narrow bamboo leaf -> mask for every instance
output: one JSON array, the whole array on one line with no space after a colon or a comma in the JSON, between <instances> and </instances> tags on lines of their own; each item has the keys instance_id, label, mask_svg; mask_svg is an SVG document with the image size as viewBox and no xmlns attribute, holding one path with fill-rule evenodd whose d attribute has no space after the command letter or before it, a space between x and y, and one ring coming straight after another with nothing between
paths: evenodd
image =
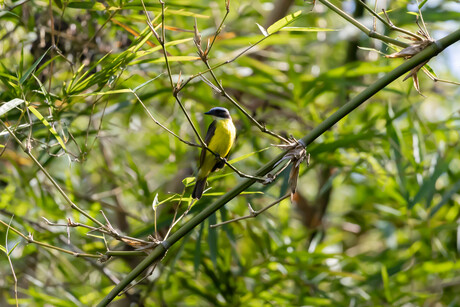
<instances>
[{"instance_id":1,"label":"narrow bamboo leaf","mask_svg":"<svg viewBox=\"0 0 460 307\"><path fill-rule=\"evenodd\" d=\"M433 69L427 64L425 64L424 67L425 68L435 77L437 77L437 76Z\"/></svg>"},{"instance_id":2,"label":"narrow bamboo leaf","mask_svg":"<svg viewBox=\"0 0 460 307\"><path fill-rule=\"evenodd\" d=\"M243 160L248 158L256 154L264 151L271 148L272 147L267 147L260 150L249 153L234 159L230 160L229 163L231 164L236 163Z\"/></svg>"},{"instance_id":3,"label":"narrow bamboo leaf","mask_svg":"<svg viewBox=\"0 0 460 307\"><path fill-rule=\"evenodd\" d=\"M198 236L196 240L194 256L194 268L195 276L197 276L197 275L201 261L201 254L202 256L201 249L201 244L202 236L204 228L205 223L201 223L201 225L199 231Z\"/></svg>"},{"instance_id":4,"label":"narrow bamboo leaf","mask_svg":"<svg viewBox=\"0 0 460 307\"><path fill-rule=\"evenodd\" d=\"M259 28L259 29L266 38L268 35L269 35L265 28L260 25L261 24L256 23L256 24Z\"/></svg>"},{"instance_id":5,"label":"narrow bamboo leaf","mask_svg":"<svg viewBox=\"0 0 460 307\"><path fill-rule=\"evenodd\" d=\"M324 28L312 27L285 27L281 29L278 31L293 32L293 31L300 32L322 32L339 31L335 29Z\"/></svg>"},{"instance_id":6,"label":"narrow bamboo leaf","mask_svg":"<svg viewBox=\"0 0 460 307\"><path fill-rule=\"evenodd\" d=\"M31 106L29 106L28 109L43 123L54 136L58 142L65 151L67 151L67 150L64 143L61 138L56 131L50 124L41 114L38 110Z\"/></svg>"},{"instance_id":7,"label":"narrow bamboo leaf","mask_svg":"<svg viewBox=\"0 0 460 307\"><path fill-rule=\"evenodd\" d=\"M147 55L160 50L163 48L160 46L156 46L147 50L143 50L136 52L136 59ZM187 39L183 39L172 41L171 41L165 44L166 47L171 46L173 46L191 41L194 38L185 38Z\"/></svg>"},{"instance_id":8,"label":"narrow bamboo leaf","mask_svg":"<svg viewBox=\"0 0 460 307\"><path fill-rule=\"evenodd\" d=\"M385 296L388 302L391 302L392 300L391 295L391 291L389 285L389 278L387 270L385 265L382 265L381 270L382 279L383 283Z\"/></svg>"},{"instance_id":9,"label":"narrow bamboo leaf","mask_svg":"<svg viewBox=\"0 0 460 307\"><path fill-rule=\"evenodd\" d=\"M428 0L424 0L419 4L418 8L420 9L425 5Z\"/></svg>"},{"instance_id":10,"label":"narrow bamboo leaf","mask_svg":"<svg viewBox=\"0 0 460 307\"><path fill-rule=\"evenodd\" d=\"M387 120L387 134L390 140L390 145L392 153L393 159L395 161L397 169L398 177L397 177L400 188L401 194L406 200L409 204L409 196L407 190L407 182L405 172L405 166L403 162L402 153L401 141L402 136L400 131L394 126L393 121L396 118L393 110L390 105L388 105Z\"/></svg>"},{"instance_id":11,"label":"narrow bamboo leaf","mask_svg":"<svg viewBox=\"0 0 460 307\"><path fill-rule=\"evenodd\" d=\"M291 23L301 16L302 11L300 10L284 17L273 24L267 29L268 34L273 34L277 32Z\"/></svg>"},{"instance_id":12,"label":"narrow bamboo leaf","mask_svg":"<svg viewBox=\"0 0 460 307\"><path fill-rule=\"evenodd\" d=\"M61 10L62 8L62 4L61 0L54 0L54 2Z\"/></svg>"},{"instance_id":13,"label":"narrow bamboo leaf","mask_svg":"<svg viewBox=\"0 0 460 307\"><path fill-rule=\"evenodd\" d=\"M72 77L71 81L70 81L68 86L66 90L68 93L72 87L73 84L78 75L79 75L85 66L85 64L82 64L75 73Z\"/></svg>"},{"instance_id":14,"label":"narrow bamboo leaf","mask_svg":"<svg viewBox=\"0 0 460 307\"><path fill-rule=\"evenodd\" d=\"M304 305L317 306L329 306L334 305L332 300L327 298L317 297L304 297L302 298L302 302Z\"/></svg>"},{"instance_id":15,"label":"narrow bamboo leaf","mask_svg":"<svg viewBox=\"0 0 460 307\"><path fill-rule=\"evenodd\" d=\"M143 37L136 45L128 49L132 52L135 53L146 43L147 43L150 38L153 34L151 31L146 34L143 34ZM139 38L142 37L142 36L139 36Z\"/></svg>"},{"instance_id":16,"label":"narrow bamboo leaf","mask_svg":"<svg viewBox=\"0 0 460 307\"><path fill-rule=\"evenodd\" d=\"M21 78L19 82L22 85L28 78L32 72L36 69L39 64L43 59L49 51L51 48L50 46L41 57L35 61L35 62L25 73Z\"/></svg>"},{"instance_id":17,"label":"narrow bamboo leaf","mask_svg":"<svg viewBox=\"0 0 460 307\"><path fill-rule=\"evenodd\" d=\"M188 61L193 61L198 60L201 58L194 56L168 56L168 62ZM162 57L161 58L151 59L136 61L130 62L129 65L132 65L146 63L164 63L166 58Z\"/></svg>"},{"instance_id":18,"label":"narrow bamboo leaf","mask_svg":"<svg viewBox=\"0 0 460 307\"><path fill-rule=\"evenodd\" d=\"M208 230L208 241L210 253L210 257L212 261L214 268L217 269L218 246L217 237L217 232L218 228L213 228L209 227ZM208 222L209 220L209 225L212 225L217 223L216 213L214 213L209 217Z\"/></svg>"},{"instance_id":19,"label":"narrow bamboo leaf","mask_svg":"<svg viewBox=\"0 0 460 307\"><path fill-rule=\"evenodd\" d=\"M121 89L117 90L113 90L111 91L99 92L87 93L72 95L73 96L83 96L83 97L99 95L102 96L115 94L126 93L130 93L132 92L131 89Z\"/></svg>"},{"instance_id":20,"label":"narrow bamboo leaf","mask_svg":"<svg viewBox=\"0 0 460 307\"><path fill-rule=\"evenodd\" d=\"M454 195L460 191L460 180L458 180L448 191L444 193L441 200L437 205L433 207L430 213L430 218L434 216L441 208L443 206L450 200L451 200L453 195Z\"/></svg>"},{"instance_id":21,"label":"narrow bamboo leaf","mask_svg":"<svg viewBox=\"0 0 460 307\"><path fill-rule=\"evenodd\" d=\"M0 250L3 251L6 255L7 253L7 252L6 248L2 245L0 245Z\"/></svg>"},{"instance_id":22,"label":"narrow bamboo leaf","mask_svg":"<svg viewBox=\"0 0 460 307\"><path fill-rule=\"evenodd\" d=\"M260 191L244 191L246 192L241 192L240 195L249 195L258 194L263 195L264 193ZM220 196L225 194L227 192L214 192L210 193L208 192L207 191L206 196Z\"/></svg>"},{"instance_id":23,"label":"narrow bamboo leaf","mask_svg":"<svg viewBox=\"0 0 460 307\"><path fill-rule=\"evenodd\" d=\"M102 11L106 9L106 7L101 3L94 1L72 1L67 4L68 9L69 8L85 9L92 10L97 10Z\"/></svg>"},{"instance_id":24,"label":"narrow bamboo leaf","mask_svg":"<svg viewBox=\"0 0 460 307\"><path fill-rule=\"evenodd\" d=\"M185 187L187 187L191 185L191 183L194 183L195 181L195 177L187 177L183 179L182 182L183 183Z\"/></svg>"},{"instance_id":25,"label":"narrow bamboo leaf","mask_svg":"<svg viewBox=\"0 0 460 307\"><path fill-rule=\"evenodd\" d=\"M7 254L9 258L10 255L19 244L20 242L19 240L11 249L8 253L9 254Z\"/></svg>"},{"instance_id":26,"label":"narrow bamboo leaf","mask_svg":"<svg viewBox=\"0 0 460 307\"><path fill-rule=\"evenodd\" d=\"M9 79L13 81L17 81L19 79L15 76L14 76L0 72L0 77L4 77Z\"/></svg>"},{"instance_id":27,"label":"narrow bamboo leaf","mask_svg":"<svg viewBox=\"0 0 460 307\"><path fill-rule=\"evenodd\" d=\"M135 92L140 89L146 85L159 78L162 74L162 73L160 74L154 78L151 79L143 83L132 90L132 92Z\"/></svg>"},{"instance_id":28,"label":"narrow bamboo leaf","mask_svg":"<svg viewBox=\"0 0 460 307\"><path fill-rule=\"evenodd\" d=\"M446 171L448 167L448 163L442 160L440 156L437 157L435 168L433 172L429 177L425 179L418 192L410 202L408 208L410 209L417 203L425 196L431 197L431 195L435 190L435 184L438 178Z\"/></svg>"},{"instance_id":29,"label":"narrow bamboo leaf","mask_svg":"<svg viewBox=\"0 0 460 307\"><path fill-rule=\"evenodd\" d=\"M229 225L223 225L222 227L223 231L227 234L227 237L230 243L232 255L233 259L235 260L241 270L245 270L241 262L239 253L238 252L236 245L236 238L233 232L233 228ZM222 222L223 221L229 220L227 209L223 206L220 210Z\"/></svg>"},{"instance_id":30,"label":"narrow bamboo leaf","mask_svg":"<svg viewBox=\"0 0 460 307\"><path fill-rule=\"evenodd\" d=\"M85 80L84 79L87 75L107 58L111 53L110 52L106 54L94 64L84 73L83 74L75 83L74 87L80 86ZM88 80L91 76L87 78ZM79 68L81 68L84 66L82 65L83 66ZM70 89L67 90L70 91Z\"/></svg>"},{"instance_id":31,"label":"narrow bamboo leaf","mask_svg":"<svg viewBox=\"0 0 460 307\"><path fill-rule=\"evenodd\" d=\"M44 95L46 100L46 104L48 104L48 106L51 102L51 98L48 92L45 87L44 87L42 83L35 75L36 74L32 74L32 76L36 79L37 83L38 83L43 95Z\"/></svg>"},{"instance_id":32,"label":"narrow bamboo leaf","mask_svg":"<svg viewBox=\"0 0 460 307\"><path fill-rule=\"evenodd\" d=\"M191 17L197 18L206 19L210 18L210 16L205 15L192 12L183 10L173 10L169 9L168 11L168 15L177 15Z\"/></svg>"},{"instance_id":33,"label":"narrow bamboo leaf","mask_svg":"<svg viewBox=\"0 0 460 307\"><path fill-rule=\"evenodd\" d=\"M0 116L4 115L12 109L25 102L24 101L24 100L18 98L14 98L16 99L11 100L0 106Z\"/></svg>"}]
</instances>

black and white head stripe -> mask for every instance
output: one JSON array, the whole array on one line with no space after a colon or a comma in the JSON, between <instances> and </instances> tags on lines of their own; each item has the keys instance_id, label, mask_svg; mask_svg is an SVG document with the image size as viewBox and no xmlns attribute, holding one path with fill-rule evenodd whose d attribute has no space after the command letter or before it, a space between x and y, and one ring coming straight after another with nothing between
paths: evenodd
<instances>
[{"instance_id":1,"label":"black and white head stripe","mask_svg":"<svg viewBox=\"0 0 460 307\"><path fill-rule=\"evenodd\" d=\"M231 119L229 111L225 108L221 107L214 107L209 111L203 114L211 115L220 118Z\"/></svg>"}]
</instances>

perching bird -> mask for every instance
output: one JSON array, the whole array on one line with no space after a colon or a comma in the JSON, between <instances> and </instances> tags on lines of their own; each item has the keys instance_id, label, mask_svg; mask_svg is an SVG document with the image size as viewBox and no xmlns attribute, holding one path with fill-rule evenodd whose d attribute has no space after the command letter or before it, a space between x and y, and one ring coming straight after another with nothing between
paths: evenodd
<instances>
[{"instance_id":1,"label":"perching bird","mask_svg":"<svg viewBox=\"0 0 460 307\"><path fill-rule=\"evenodd\" d=\"M227 109L220 107L216 107L203 114L212 116L214 120L208 128L206 136L204 141L210 150L215 153L224 158L227 158L230 150L234 142L236 134L236 131L229 112ZM219 159L205 148L203 148L201 153L199 170L196 179L195 187L192 194L192 198L196 199L200 199L204 190L207 178L210 173L222 168L225 166L225 162Z\"/></svg>"}]
</instances>

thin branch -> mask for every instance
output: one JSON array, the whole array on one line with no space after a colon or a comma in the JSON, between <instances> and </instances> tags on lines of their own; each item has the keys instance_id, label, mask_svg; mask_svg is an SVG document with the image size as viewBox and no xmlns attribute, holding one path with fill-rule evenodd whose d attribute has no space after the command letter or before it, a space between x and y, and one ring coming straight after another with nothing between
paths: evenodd
<instances>
[{"instance_id":1,"label":"thin branch","mask_svg":"<svg viewBox=\"0 0 460 307\"><path fill-rule=\"evenodd\" d=\"M402 28L397 27L392 23L387 14L385 10L383 10L383 14L384 13L387 20L383 18L366 4L363 0L359 0L359 1L364 8L377 19L381 22L386 26L392 30L397 31L415 38L418 40L423 40L423 38L418 35L411 32Z\"/></svg>"},{"instance_id":2,"label":"thin branch","mask_svg":"<svg viewBox=\"0 0 460 307\"><path fill-rule=\"evenodd\" d=\"M138 101L142 106L146 112L149 117L154 121L154 123L158 125L169 133L175 137L180 141L188 145L196 147L202 147L201 145L187 141L183 139L172 131L166 127L156 120L148 109L135 92L131 90L132 94L135 96Z\"/></svg>"},{"instance_id":3,"label":"thin branch","mask_svg":"<svg viewBox=\"0 0 460 307\"><path fill-rule=\"evenodd\" d=\"M29 243L32 243L49 249L53 249L61 252L69 254L76 257L100 258L100 255L91 254L74 252L45 243L38 241L34 240L32 234L30 234L27 236L21 233L21 232L10 226L1 220L0 219L0 223L7 227L10 227L11 230L20 236L24 239Z\"/></svg>"},{"instance_id":4,"label":"thin branch","mask_svg":"<svg viewBox=\"0 0 460 307\"><path fill-rule=\"evenodd\" d=\"M43 217L42 218L46 223L46 224L50 226L63 227L79 227L86 228L90 230L90 232L98 232L109 235L118 240L123 242L123 239L128 240L135 241L144 244L148 244L152 243L141 239L140 239L128 236L118 234L111 226L95 227L80 223L76 222L74 222L68 218L66 224L60 223L54 223Z\"/></svg>"},{"instance_id":5,"label":"thin branch","mask_svg":"<svg viewBox=\"0 0 460 307\"><path fill-rule=\"evenodd\" d=\"M8 260L12 273L14 281L14 289L16 306L18 307L18 293L17 288L18 283L17 282L17 278L14 269L11 259L10 255L12 251L17 246L14 246L12 250L8 250L8 240L9 230L11 227L11 223L13 219L14 216L11 216L10 221L8 225L5 237L5 245L6 253Z\"/></svg>"},{"instance_id":6,"label":"thin branch","mask_svg":"<svg viewBox=\"0 0 460 307\"><path fill-rule=\"evenodd\" d=\"M425 67L422 68L423 71L432 81L437 82L441 82L450 84L459 85L460 85L460 83L458 82L442 79L440 79L435 76Z\"/></svg>"},{"instance_id":7,"label":"thin branch","mask_svg":"<svg viewBox=\"0 0 460 307\"><path fill-rule=\"evenodd\" d=\"M260 214L264 212L288 197L290 197L291 193L289 193L284 196L271 203L271 204L265 207L260 210L255 211L250 204L249 202L248 205L248 209L249 207L250 214L245 216L240 217L229 220L216 224L210 225L211 228L215 228L218 227L234 222L243 220L257 217Z\"/></svg>"},{"instance_id":8,"label":"thin branch","mask_svg":"<svg viewBox=\"0 0 460 307\"><path fill-rule=\"evenodd\" d=\"M355 26L369 37L378 39L382 41L403 47L408 47L410 44L403 42L375 32L371 30L361 23L327 0L317 0L339 15Z\"/></svg>"}]
</instances>

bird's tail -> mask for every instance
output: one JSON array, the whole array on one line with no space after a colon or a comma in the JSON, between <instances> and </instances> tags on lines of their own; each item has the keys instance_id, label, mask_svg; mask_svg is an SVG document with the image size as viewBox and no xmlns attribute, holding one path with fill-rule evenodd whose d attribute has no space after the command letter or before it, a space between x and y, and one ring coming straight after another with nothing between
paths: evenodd
<instances>
[{"instance_id":1,"label":"bird's tail","mask_svg":"<svg viewBox=\"0 0 460 307\"><path fill-rule=\"evenodd\" d=\"M192 198L196 199L200 199L203 193L207 179L207 177L202 178L200 179L197 177L194 189L192 194Z\"/></svg>"}]
</instances>

